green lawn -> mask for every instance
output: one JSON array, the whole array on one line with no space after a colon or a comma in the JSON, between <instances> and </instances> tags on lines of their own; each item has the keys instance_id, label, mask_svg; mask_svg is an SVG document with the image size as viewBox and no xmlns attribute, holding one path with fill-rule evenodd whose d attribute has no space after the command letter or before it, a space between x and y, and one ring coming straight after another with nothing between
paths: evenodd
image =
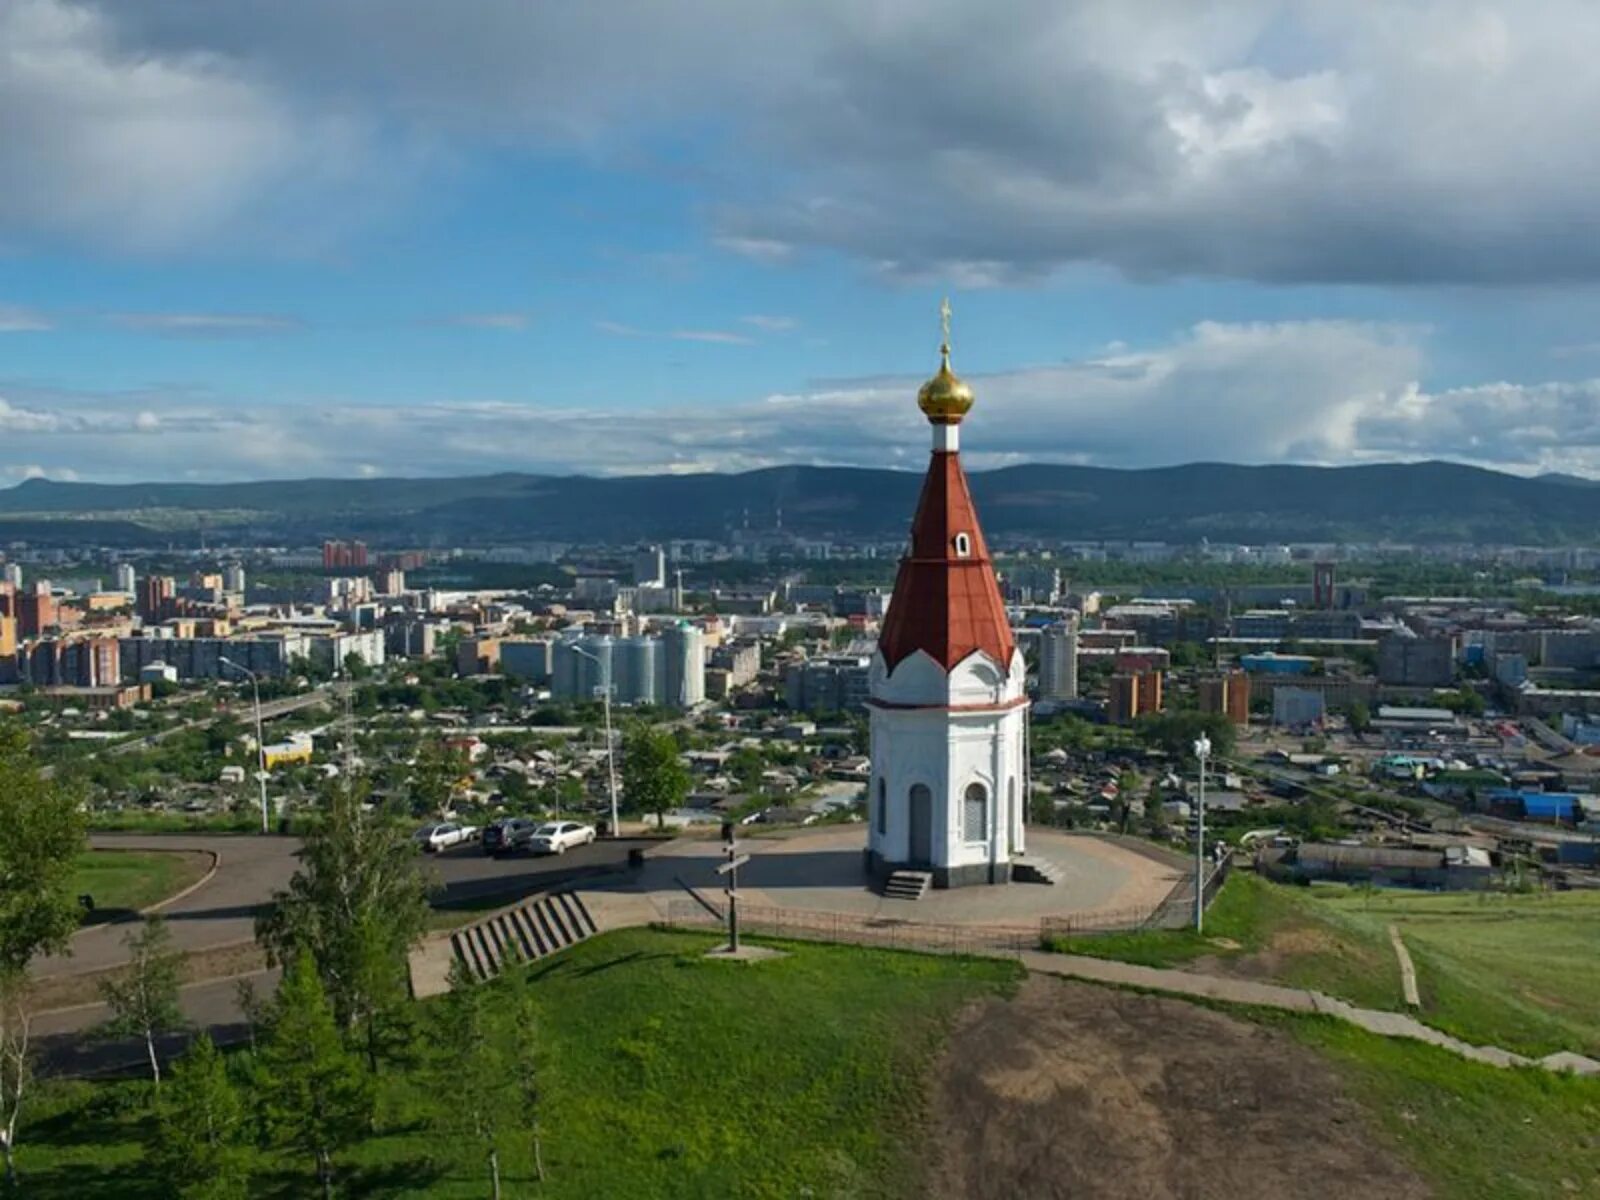
<instances>
[{"instance_id":1,"label":"green lawn","mask_svg":"<svg viewBox=\"0 0 1600 1200\"><path fill-rule=\"evenodd\" d=\"M1310 904L1304 891L1276 885L1248 872L1234 872L1206 914L1204 935L1196 935L1192 929L1091 936L1051 941L1050 949L1164 967L1195 963L1200 967L1218 966L1225 971L1237 966L1244 972L1295 986L1313 988L1372 1007L1393 1008L1402 1006L1398 968L1387 940L1359 927L1334 918Z\"/></svg>"},{"instance_id":2,"label":"green lawn","mask_svg":"<svg viewBox=\"0 0 1600 1200\"><path fill-rule=\"evenodd\" d=\"M1600 1079L1564 1076L1536 1070L1503 1070L1469 1062L1448 1052L1413 1041L1380 1038L1334 1020L1274 1014L1260 1019L1287 1026L1296 1038L1326 1056L1383 1131L1443 1197L1453 1200L1533 1200L1600 1195Z\"/></svg>"},{"instance_id":3,"label":"green lawn","mask_svg":"<svg viewBox=\"0 0 1600 1200\"><path fill-rule=\"evenodd\" d=\"M968 1000L1013 987L1020 969L1011 963L810 944L788 944L789 957L756 965L705 961L713 937L639 930L607 934L493 986L503 990L533 981L541 1015L538 1034L545 1046L544 1159L550 1178L536 1193L548 1197L692 1197L907 1196L918 1194L917 1136L926 1065L939 1051L949 1019ZM142 1200L155 1192L139 1174L139 1084L57 1085L29 1114L18 1151L29 1196L79 1200ZM480 1197L488 1192L477 1161L465 1161L428 1129L433 1100L419 1082L391 1074L383 1086L379 1134L345 1157L349 1196ZM308 1164L274 1158L265 1163L260 1195L303 1197L314 1188ZM507 1196L533 1194L528 1147L519 1135L506 1152Z\"/></svg>"},{"instance_id":4,"label":"green lawn","mask_svg":"<svg viewBox=\"0 0 1600 1200\"><path fill-rule=\"evenodd\" d=\"M1600 1056L1600 895L1585 893L1546 894L1432 893L1319 886L1307 889L1274 884L1252 874L1236 872L1208 912L1203 938L1186 929L1054 940L1051 949L1158 966L1194 966L1315 989L1367 1007L1404 1010L1398 965L1386 930L1396 923L1418 969L1422 1020L1466 1040L1536 1055L1564 1049Z\"/></svg>"},{"instance_id":5,"label":"green lawn","mask_svg":"<svg viewBox=\"0 0 1600 1200\"><path fill-rule=\"evenodd\" d=\"M191 853L117 851L87 851L78 855L71 885L72 895L91 895L100 914L142 909L175 894L201 878L210 865L206 855Z\"/></svg>"},{"instance_id":6,"label":"green lawn","mask_svg":"<svg viewBox=\"0 0 1600 1200\"><path fill-rule=\"evenodd\" d=\"M1582 892L1525 894L1421 893L1386 890L1365 894L1349 889L1313 889L1318 910L1347 925L1366 930L1372 938L1386 938L1389 924L1396 924L1416 964L1423 1016L1432 1024L1473 1042L1493 1042L1534 1055L1564 1049L1600 1056L1600 894Z\"/></svg>"}]
</instances>

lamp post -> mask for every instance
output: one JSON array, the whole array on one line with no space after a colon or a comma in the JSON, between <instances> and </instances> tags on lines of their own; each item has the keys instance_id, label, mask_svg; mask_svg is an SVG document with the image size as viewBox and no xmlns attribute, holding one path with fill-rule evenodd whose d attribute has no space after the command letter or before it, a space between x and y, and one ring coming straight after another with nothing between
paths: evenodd
<instances>
[{"instance_id":1,"label":"lamp post","mask_svg":"<svg viewBox=\"0 0 1600 1200\"><path fill-rule=\"evenodd\" d=\"M258 675L253 671L225 657L219 657L220 664L233 669L248 677L252 684L257 747L257 777L259 789L262 828L261 833L269 833L269 823L266 781L267 773Z\"/></svg>"},{"instance_id":2,"label":"lamp post","mask_svg":"<svg viewBox=\"0 0 1600 1200\"><path fill-rule=\"evenodd\" d=\"M614 839L619 837L619 815L614 741L611 715L612 667L591 651L585 650L574 642L569 644L574 652L588 659L605 672L607 677L604 683L594 690L602 695L607 749L607 769L610 806L610 836Z\"/></svg>"},{"instance_id":3,"label":"lamp post","mask_svg":"<svg viewBox=\"0 0 1600 1200\"><path fill-rule=\"evenodd\" d=\"M1195 929L1198 934L1202 929L1205 903L1204 892L1205 877L1204 872L1205 792L1207 766L1212 747L1208 736L1202 733L1193 744L1193 749L1199 763L1199 780L1196 829L1195 858L1196 866Z\"/></svg>"}]
</instances>

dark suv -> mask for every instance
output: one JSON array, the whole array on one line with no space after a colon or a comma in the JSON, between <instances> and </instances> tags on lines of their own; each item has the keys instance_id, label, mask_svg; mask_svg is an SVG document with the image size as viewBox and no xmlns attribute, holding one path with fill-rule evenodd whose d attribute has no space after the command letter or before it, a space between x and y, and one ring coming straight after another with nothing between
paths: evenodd
<instances>
[{"instance_id":1,"label":"dark suv","mask_svg":"<svg viewBox=\"0 0 1600 1200\"><path fill-rule=\"evenodd\" d=\"M505 818L489 825L483 832L481 842L484 854L497 857L526 850L538 823L528 818Z\"/></svg>"}]
</instances>

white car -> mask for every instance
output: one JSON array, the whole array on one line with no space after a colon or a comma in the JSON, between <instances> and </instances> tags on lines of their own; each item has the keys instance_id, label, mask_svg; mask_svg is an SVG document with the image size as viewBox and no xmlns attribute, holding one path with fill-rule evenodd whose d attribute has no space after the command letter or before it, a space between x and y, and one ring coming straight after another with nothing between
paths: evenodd
<instances>
[{"instance_id":1,"label":"white car","mask_svg":"<svg viewBox=\"0 0 1600 1200\"><path fill-rule=\"evenodd\" d=\"M446 822L423 827L413 836L424 852L438 852L448 848L475 840L479 834L478 827L452 822Z\"/></svg>"},{"instance_id":2,"label":"white car","mask_svg":"<svg viewBox=\"0 0 1600 1200\"><path fill-rule=\"evenodd\" d=\"M537 854L564 854L569 848L590 844L596 840L597 832L594 827L573 822L552 822L539 826L533 833L527 844L530 851Z\"/></svg>"}]
</instances>

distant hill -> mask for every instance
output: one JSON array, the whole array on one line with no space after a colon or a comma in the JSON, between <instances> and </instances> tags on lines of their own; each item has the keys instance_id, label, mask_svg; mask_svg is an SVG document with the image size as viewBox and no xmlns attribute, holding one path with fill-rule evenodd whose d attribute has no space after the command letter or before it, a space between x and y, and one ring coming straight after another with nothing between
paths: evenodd
<instances>
[{"instance_id":1,"label":"distant hill","mask_svg":"<svg viewBox=\"0 0 1600 1200\"><path fill-rule=\"evenodd\" d=\"M789 466L738 474L660 475L601 478L507 473L475 477L328 479L221 484L157 483L116 485L30 480L0 492L0 544L17 538L162 543L200 519L217 535L303 542L330 536L359 536L392 544L459 544L490 541L718 537L741 525L770 531L781 513L783 529L808 534L899 536L908 527L921 473L871 469ZM1443 461L1334 468L1203 464L1140 470L1037 464L972 474L972 486L987 530L994 534L1037 535L1063 539L1138 539L1170 541L1465 541L1549 544L1600 541L1600 488L1571 476L1525 478Z\"/></svg>"}]
</instances>

